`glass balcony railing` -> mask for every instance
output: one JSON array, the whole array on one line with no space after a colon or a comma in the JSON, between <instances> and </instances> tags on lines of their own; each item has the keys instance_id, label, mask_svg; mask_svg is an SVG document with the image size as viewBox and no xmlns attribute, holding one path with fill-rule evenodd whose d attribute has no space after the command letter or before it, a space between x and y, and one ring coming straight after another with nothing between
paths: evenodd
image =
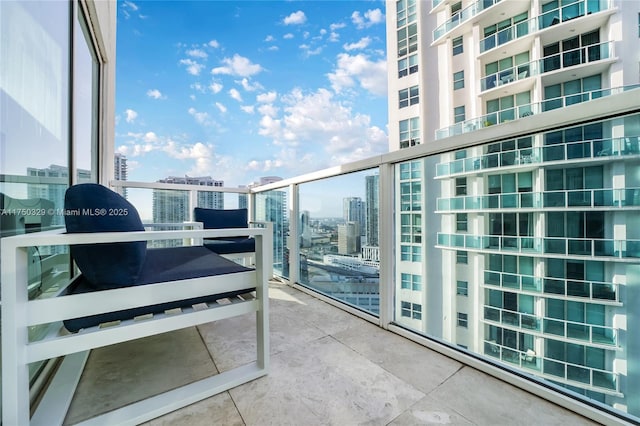
<instances>
[{"instance_id":1,"label":"glass balcony railing","mask_svg":"<svg viewBox=\"0 0 640 426\"><path fill-rule=\"evenodd\" d=\"M580 384L587 385L594 388L600 388L609 391L618 392L618 375L608 371L577 365L548 358L544 358L542 361L544 375L549 377L551 380L558 379L565 381L570 385L575 385Z\"/></svg>"},{"instance_id":2,"label":"glass balcony railing","mask_svg":"<svg viewBox=\"0 0 640 426\"><path fill-rule=\"evenodd\" d=\"M617 330L612 327L575 322L552 318L544 318L542 322L543 323L544 333L567 339L578 340L584 341L595 344L617 346Z\"/></svg>"},{"instance_id":3,"label":"glass balcony railing","mask_svg":"<svg viewBox=\"0 0 640 426\"><path fill-rule=\"evenodd\" d=\"M570 279L543 277L536 277L531 275L485 270L483 286L490 288L500 288L506 290L533 293L543 293L549 297L557 296L558 297L565 297L578 298L600 302L618 302L618 284Z\"/></svg>"},{"instance_id":4,"label":"glass balcony railing","mask_svg":"<svg viewBox=\"0 0 640 426\"><path fill-rule=\"evenodd\" d=\"M484 320L489 321L496 322L501 324L519 328L522 328L533 331L541 331L542 325L542 320L531 314L517 312L486 305L484 307Z\"/></svg>"},{"instance_id":5,"label":"glass balcony railing","mask_svg":"<svg viewBox=\"0 0 640 426\"><path fill-rule=\"evenodd\" d=\"M538 30L537 18L535 17L528 20L516 23L510 26L488 36L481 40L479 44L480 48L480 53L487 51L516 39L523 37Z\"/></svg>"},{"instance_id":6,"label":"glass balcony railing","mask_svg":"<svg viewBox=\"0 0 640 426\"><path fill-rule=\"evenodd\" d=\"M578 0L562 6L548 11L544 11L539 17L539 28L544 29L554 25L584 16L590 14L609 9L611 4L610 0Z\"/></svg>"},{"instance_id":7,"label":"glass balcony railing","mask_svg":"<svg viewBox=\"0 0 640 426\"><path fill-rule=\"evenodd\" d=\"M640 88L640 84L636 84L609 89L601 89L578 93L545 100L539 103L524 104L489 113L482 116L457 123L451 126L436 130L435 135L435 139L440 139L474 131L494 125L504 123L543 112L568 106L575 104L613 95L635 89Z\"/></svg>"},{"instance_id":8,"label":"glass balcony railing","mask_svg":"<svg viewBox=\"0 0 640 426\"><path fill-rule=\"evenodd\" d=\"M475 16L482 11L492 6L501 0L479 0L454 15L448 20L433 31L433 40L435 41L454 28L467 21Z\"/></svg>"},{"instance_id":9,"label":"glass balcony railing","mask_svg":"<svg viewBox=\"0 0 640 426\"><path fill-rule=\"evenodd\" d=\"M539 163L580 159L605 159L609 157L619 157L640 155L640 136L629 136L627 137L600 139L563 143L545 146L498 152L440 163L436 164L436 177L443 177L467 173L476 173L480 171L503 167L520 166L530 166ZM634 188L629 188L625 191L614 193L613 206L635 206L640 202ZM455 206L460 206L460 203L471 206L476 204L480 206L479 202L471 201L455 201Z\"/></svg>"},{"instance_id":10,"label":"glass balcony railing","mask_svg":"<svg viewBox=\"0 0 640 426\"><path fill-rule=\"evenodd\" d=\"M481 235L459 234L437 233L437 246L460 249L500 251L529 254L537 253L570 256L585 256L611 258L640 258L640 240L589 239L584 238L542 237L498 235Z\"/></svg>"},{"instance_id":11,"label":"glass balcony railing","mask_svg":"<svg viewBox=\"0 0 640 426\"><path fill-rule=\"evenodd\" d=\"M211 188L224 194L224 208L234 208L247 196L252 218L274 222L274 275L374 323L391 324L411 335L436 339L453 351L462 346L480 359L500 363L506 370L525 371L528 379L552 389L568 388L580 403L613 399L623 406L635 392L634 384L618 378L640 359L628 350L628 337L638 326L629 312L633 308L632 281L640 264L640 233L635 226L640 193L637 181L640 159L637 132L640 116L635 110L603 119L590 119L585 123L569 125L561 110L552 132L504 128L497 141L469 147L453 139L454 150L428 153L405 150L251 189ZM587 167L602 167L602 184L629 185L623 188L600 188L544 191L548 169L565 170L562 182L575 182L576 158ZM153 217L153 190L188 191L187 202L179 207L186 215L199 197L183 187L117 182L112 186L127 189L129 201ZM503 220L502 226L491 226L486 211L504 217L529 208L533 220ZM585 211L583 218L571 223L572 212L567 212L565 228L546 226L564 209ZM489 178L495 184L499 175L503 193L487 194ZM561 133L573 142L542 146ZM591 139L589 134L637 136ZM138 203L139 191L146 192L146 207ZM583 185L593 181L594 175L585 171ZM449 196L462 188L470 195ZM633 93L620 95L625 101L634 100ZM639 415L640 411L630 407L628 417ZM557 115L548 115L552 126ZM624 323L627 332L617 332Z\"/></svg>"},{"instance_id":12,"label":"glass balcony railing","mask_svg":"<svg viewBox=\"0 0 640 426\"><path fill-rule=\"evenodd\" d=\"M547 73L556 70L613 58L614 56L613 50L614 42L605 42L579 48L548 56L541 59L514 66L486 76L480 80L481 90L484 91L507 84L541 74Z\"/></svg>"},{"instance_id":13,"label":"glass balcony railing","mask_svg":"<svg viewBox=\"0 0 640 426\"><path fill-rule=\"evenodd\" d=\"M437 212L444 212L501 209L526 209L588 207L607 207L616 208L640 206L640 188L626 188L622 189L592 189L534 192L503 193L479 196L463 196L448 198L437 198Z\"/></svg>"},{"instance_id":14,"label":"glass balcony railing","mask_svg":"<svg viewBox=\"0 0 640 426\"><path fill-rule=\"evenodd\" d=\"M523 369L532 370L540 374L542 369L542 358L537 356L535 352L531 349L518 350L510 347L501 345L495 341L484 341L484 354L490 357L495 358L505 363L516 366Z\"/></svg>"}]
</instances>

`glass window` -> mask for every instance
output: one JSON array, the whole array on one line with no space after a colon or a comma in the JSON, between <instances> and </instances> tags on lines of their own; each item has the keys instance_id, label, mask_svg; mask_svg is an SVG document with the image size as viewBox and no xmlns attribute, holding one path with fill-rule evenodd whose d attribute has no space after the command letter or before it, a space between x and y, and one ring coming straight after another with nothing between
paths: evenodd
<instances>
[{"instance_id":1,"label":"glass window","mask_svg":"<svg viewBox=\"0 0 640 426\"><path fill-rule=\"evenodd\" d=\"M460 327L467 328L468 326L468 315L469 314L457 312L457 325Z\"/></svg>"},{"instance_id":2,"label":"glass window","mask_svg":"<svg viewBox=\"0 0 640 426\"><path fill-rule=\"evenodd\" d=\"M468 296L468 282L466 281L457 281L456 288L457 286L456 294L459 295L464 296Z\"/></svg>"},{"instance_id":3,"label":"glass window","mask_svg":"<svg viewBox=\"0 0 640 426\"><path fill-rule=\"evenodd\" d=\"M456 90L463 88L464 88L464 70L456 72L453 75L453 89Z\"/></svg>"},{"instance_id":4,"label":"glass window","mask_svg":"<svg viewBox=\"0 0 640 426\"><path fill-rule=\"evenodd\" d=\"M419 117L415 117L410 119L404 120L399 121L399 136L400 148L406 148L411 146L420 145L420 124Z\"/></svg>"},{"instance_id":5,"label":"glass window","mask_svg":"<svg viewBox=\"0 0 640 426\"><path fill-rule=\"evenodd\" d=\"M455 195L458 196L462 196L467 195L467 181L466 177L461 177L463 178L456 178L455 183L456 186L455 191Z\"/></svg>"},{"instance_id":6,"label":"glass window","mask_svg":"<svg viewBox=\"0 0 640 426\"><path fill-rule=\"evenodd\" d=\"M462 251L458 250L457 252L456 250L456 263L461 264L467 264L468 262L468 254L466 251Z\"/></svg>"},{"instance_id":7,"label":"glass window","mask_svg":"<svg viewBox=\"0 0 640 426\"><path fill-rule=\"evenodd\" d=\"M463 37L461 36L452 40L452 52L453 56L463 53Z\"/></svg>"},{"instance_id":8,"label":"glass window","mask_svg":"<svg viewBox=\"0 0 640 426\"><path fill-rule=\"evenodd\" d=\"M454 108L454 122L457 123L465 121L465 106L463 105L464 106L459 106Z\"/></svg>"},{"instance_id":9,"label":"glass window","mask_svg":"<svg viewBox=\"0 0 640 426\"><path fill-rule=\"evenodd\" d=\"M467 213L457 213L456 216L456 231L461 232L466 232L468 229L468 217Z\"/></svg>"}]
</instances>

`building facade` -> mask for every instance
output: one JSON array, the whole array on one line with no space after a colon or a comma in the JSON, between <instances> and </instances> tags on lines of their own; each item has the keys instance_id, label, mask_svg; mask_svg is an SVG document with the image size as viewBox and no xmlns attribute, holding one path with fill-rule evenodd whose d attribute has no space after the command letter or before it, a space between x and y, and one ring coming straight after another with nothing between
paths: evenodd
<instances>
[{"instance_id":1,"label":"building facade","mask_svg":"<svg viewBox=\"0 0 640 426\"><path fill-rule=\"evenodd\" d=\"M596 401L637 416L640 412L637 366L640 361L640 348L625 332L638 326L636 311L640 283L639 240L640 115L629 112L623 92L638 89L640 53L640 3L614 0L540 1L399 1L387 1L390 150L398 150L425 143L445 147L448 138L467 141L468 148L400 164L396 177L398 223L396 249L401 254L397 269L397 320L407 326L494 359Z\"/></svg>"},{"instance_id":2,"label":"building facade","mask_svg":"<svg viewBox=\"0 0 640 426\"><path fill-rule=\"evenodd\" d=\"M152 197L153 223L179 223L189 220L189 193L185 191L173 190L158 190L154 189ZM210 176L202 177L177 177L172 176L157 181L161 183L181 184L212 187L223 187L225 182L212 179ZM197 200L197 207L216 209L224 209L224 194L221 192L203 191L198 191Z\"/></svg>"}]
</instances>

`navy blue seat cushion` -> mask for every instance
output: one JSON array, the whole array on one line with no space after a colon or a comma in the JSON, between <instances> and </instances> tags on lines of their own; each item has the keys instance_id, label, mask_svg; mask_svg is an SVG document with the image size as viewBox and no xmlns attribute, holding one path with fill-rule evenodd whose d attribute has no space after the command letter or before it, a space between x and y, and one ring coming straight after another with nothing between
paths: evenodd
<instances>
[{"instance_id":1,"label":"navy blue seat cushion","mask_svg":"<svg viewBox=\"0 0 640 426\"><path fill-rule=\"evenodd\" d=\"M204 240L204 246L210 250L218 254L225 254L240 253L255 252L255 238L247 238L239 237L241 238L207 239Z\"/></svg>"},{"instance_id":2,"label":"navy blue seat cushion","mask_svg":"<svg viewBox=\"0 0 640 426\"><path fill-rule=\"evenodd\" d=\"M248 228L248 209L220 209L194 208L194 220L198 222L202 222L205 229ZM222 237L220 238L205 239L204 246L216 253L221 254L243 253L255 251L255 239L247 237Z\"/></svg>"},{"instance_id":3,"label":"navy blue seat cushion","mask_svg":"<svg viewBox=\"0 0 640 426\"><path fill-rule=\"evenodd\" d=\"M117 231L145 231L136 208L119 194L101 185L88 183L75 185L67 189L65 196L65 221L67 233L119 232ZM137 242L108 243L85 245L72 245L70 249L71 254L80 270L90 285L97 289L117 288L135 283L142 267L145 258L147 241Z\"/></svg>"},{"instance_id":4,"label":"navy blue seat cushion","mask_svg":"<svg viewBox=\"0 0 640 426\"><path fill-rule=\"evenodd\" d=\"M198 222L202 222L205 229L243 228L248 228L248 209L212 209L195 207L194 211L194 220Z\"/></svg>"},{"instance_id":5,"label":"navy blue seat cushion","mask_svg":"<svg viewBox=\"0 0 640 426\"><path fill-rule=\"evenodd\" d=\"M140 272L135 282L127 286L135 286L170 281L177 281L174 285L180 285L180 280L249 271L250 269L224 258L201 246L186 246L167 248L149 249ZM78 318L64 321L65 327L72 332L106 322L130 319L134 317L151 313L159 313L163 311L180 307L187 307L198 303L209 302L255 290L255 287L232 292L221 293L212 288L210 295L119 311ZM82 275L68 294L78 294L96 291L95 287Z\"/></svg>"}]
</instances>

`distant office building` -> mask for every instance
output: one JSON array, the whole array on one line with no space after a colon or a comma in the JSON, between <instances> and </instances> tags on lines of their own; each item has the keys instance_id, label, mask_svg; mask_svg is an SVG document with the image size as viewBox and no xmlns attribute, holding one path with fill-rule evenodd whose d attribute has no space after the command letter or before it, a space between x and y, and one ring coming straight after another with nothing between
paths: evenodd
<instances>
[{"instance_id":1,"label":"distant office building","mask_svg":"<svg viewBox=\"0 0 640 426\"><path fill-rule=\"evenodd\" d=\"M64 198L67 187L68 178L69 176L68 167L57 165L51 165L47 168L27 168L27 176L41 178L42 184L29 184L27 192L29 199L40 198L49 200L53 202L56 209L62 209L64 206ZM91 171L82 169L77 169L77 183L83 183L92 182L92 176ZM54 215L51 225L64 225L64 217L61 215Z\"/></svg>"},{"instance_id":2,"label":"distant office building","mask_svg":"<svg viewBox=\"0 0 640 426\"><path fill-rule=\"evenodd\" d=\"M270 222L273 227L273 255L274 269L277 271L282 271L284 262L285 252L286 238L289 228L287 216L287 191L274 190L256 194L255 201L255 220Z\"/></svg>"},{"instance_id":3,"label":"distant office building","mask_svg":"<svg viewBox=\"0 0 640 426\"><path fill-rule=\"evenodd\" d=\"M343 219L347 222L357 222L359 226L359 231L361 236L365 234L365 204L360 197L348 197L343 199Z\"/></svg>"},{"instance_id":4,"label":"distant office building","mask_svg":"<svg viewBox=\"0 0 640 426\"><path fill-rule=\"evenodd\" d=\"M338 225L338 254L347 255L352 255L360 253L360 232L359 223L354 221L349 221L345 224Z\"/></svg>"},{"instance_id":5,"label":"distant office building","mask_svg":"<svg viewBox=\"0 0 640 426\"><path fill-rule=\"evenodd\" d=\"M379 217L379 175L371 175L365 177L366 190L365 215L365 234L367 239L366 244L369 246L375 247L379 246L379 227L378 223Z\"/></svg>"},{"instance_id":6,"label":"distant office building","mask_svg":"<svg viewBox=\"0 0 640 426\"><path fill-rule=\"evenodd\" d=\"M153 223L179 223L190 219L189 202L189 192L177 190L153 190ZM212 179L210 176L204 177L173 177L169 177L158 181L160 183L167 183L214 187L223 187L225 182ZM218 209L224 209L224 194L221 192L198 191L197 202L198 207Z\"/></svg>"},{"instance_id":7,"label":"distant office building","mask_svg":"<svg viewBox=\"0 0 640 426\"><path fill-rule=\"evenodd\" d=\"M300 225L299 234L301 239L300 243L300 247L307 248L311 246L312 231L310 225L310 215L309 211L302 211L300 217L301 218Z\"/></svg>"},{"instance_id":8,"label":"distant office building","mask_svg":"<svg viewBox=\"0 0 640 426\"><path fill-rule=\"evenodd\" d=\"M122 181L126 181L128 177L127 161L127 157L124 155L117 152L114 156L114 180ZM127 189L123 188L121 193L126 199L127 193Z\"/></svg>"}]
</instances>

